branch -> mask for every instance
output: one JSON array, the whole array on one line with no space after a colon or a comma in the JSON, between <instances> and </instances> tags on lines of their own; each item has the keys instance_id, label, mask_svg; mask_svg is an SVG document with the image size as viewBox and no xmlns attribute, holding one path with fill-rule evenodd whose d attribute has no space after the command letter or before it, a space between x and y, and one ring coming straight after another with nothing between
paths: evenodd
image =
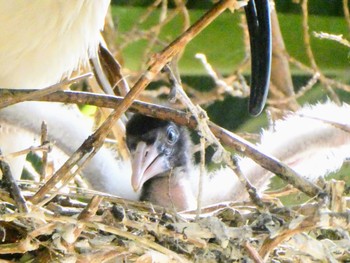
<instances>
[{"instance_id":1,"label":"branch","mask_svg":"<svg viewBox=\"0 0 350 263\"><path fill-rule=\"evenodd\" d=\"M310 196L316 196L322 193L321 189L298 175L295 171L290 168L273 157L258 150L254 145L231 132L222 128L211 122L208 122L209 128L213 133L222 143L235 150L252 159L257 163L266 169L274 173L284 180L286 180L300 190ZM99 107L117 108L119 106L124 102L122 97L95 94L83 92L59 91L41 98L40 101L50 101L70 103L85 104L93 105ZM170 120L180 125L184 125L192 129L197 129L197 122L194 117L191 117L185 112L158 105L150 104L138 101L134 101L131 107L132 111L157 118L166 120ZM28 92L15 90L14 93ZM86 147L86 142L83 143L84 147ZM92 140L91 136L87 141ZM2 91L0 91L0 96L2 95Z\"/></svg>"}]
</instances>

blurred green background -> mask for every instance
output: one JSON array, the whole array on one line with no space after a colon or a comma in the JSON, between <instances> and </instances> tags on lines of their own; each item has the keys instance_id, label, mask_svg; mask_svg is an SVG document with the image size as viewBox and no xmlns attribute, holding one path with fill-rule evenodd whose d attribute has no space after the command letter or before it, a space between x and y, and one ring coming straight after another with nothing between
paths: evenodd
<instances>
[{"instance_id":1,"label":"blurred green background","mask_svg":"<svg viewBox=\"0 0 350 263\"><path fill-rule=\"evenodd\" d=\"M342 0L308 0L310 14L322 15L339 16L343 16L342 7ZM275 0L276 7L279 12L294 13L299 13L301 8L290 0ZM112 0L112 5L125 6L133 6L146 7L153 3L155 0ZM213 1L209 0L200 0L202 1L194 0L188 0L186 6L190 9L206 9L212 6ZM171 0L169 4L171 6Z\"/></svg>"},{"instance_id":2,"label":"blurred green background","mask_svg":"<svg viewBox=\"0 0 350 263\"><path fill-rule=\"evenodd\" d=\"M180 61L180 71L182 80L198 90L210 90L213 86L213 81L208 76L200 62L194 58L196 53L205 53L210 64L222 74L227 75L233 72L244 58L243 32L241 26L241 17L245 13L241 10L233 13L226 11L192 41L188 45ZM322 40L313 36L312 32L325 32L349 38L349 29L344 18L341 0L310 0L308 5L309 9L309 24L312 48L318 65L323 73L330 77L349 84L349 48L330 40ZM256 131L266 124L266 118L264 114L258 118L251 118L247 112L247 99L229 97L210 105L206 109L211 120L228 129L248 132ZM303 43L302 20L300 5L286 0L276 1L276 8L286 48L290 55L306 65L310 65ZM113 16L118 28L119 36L116 42L121 46L129 41L123 34L131 31L141 16L145 13L146 9L153 1L118 1L113 6ZM143 40L139 40L125 46L121 51L125 67L134 70L140 70L147 42ZM146 57L150 57L176 38L181 33L182 19L179 15L162 29L160 38L165 45L155 45L154 49L150 50ZM190 8L189 12L192 24L213 5L211 1L188 1L186 6ZM308 102L313 103L327 98L323 87L317 86L300 99L301 103ZM296 90L305 85L311 76L292 66L293 81ZM158 23L160 11L158 10L142 24L138 24L138 28L146 29ZM336 90L343 100L348 101L349 97L347 93ZM245 74L249 82L249 66Z\"/></svg>"}]
</instances>

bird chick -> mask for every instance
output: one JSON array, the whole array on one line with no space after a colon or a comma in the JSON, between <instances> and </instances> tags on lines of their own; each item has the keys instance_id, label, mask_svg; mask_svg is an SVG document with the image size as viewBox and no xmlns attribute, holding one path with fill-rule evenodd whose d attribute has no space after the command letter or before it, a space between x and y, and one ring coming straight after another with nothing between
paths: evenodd
<instances>
[{"instance_id":1,"label":"bird chick","mask_svg":"<svg viewBox=\"0 0 350 263\"><path fill-rule=\"evenodd\" d=\"M149 201L165 207L175 206L178 210L193 209L197 204L196 199L199 186L200 169L192 162L192 145L186 129L171 122L136 114L132 118L127 125L126 133L127 141L132 157L132 185L135 191L141 191L141 200ZM296 113L291 114L284 119L276 122L273 129L262 132L261 144L257 144L257 148L287 164L301 176L312 181L338 170L350 155L350 133L344 130L344 125L349 125L350 106L345 104L340 107L332 103L328 102L311 106L306 106ZM204 178L202 187L203 191L201 202L203 206L225 201L240 201L247 200L248 195L244 187L232 170L227 167L223 167L216 170L208 172ZM272 173L263 168L250 159L238 157L238 164L242 172L247 179L260 193L266 189L269 183Z\"/></svg>"},{"instance_id":2,"label":"bird chick","mask_svg":"<svg viewBox=\"0 0 350 263\"><path fill-rule=\"evenodd\" d=\"M172 122L157 119L138 114L135 114L130 120L126 127L126 141L132 157L132 169L131 182L132 186L135 191L141 191L140 200L147 201L166 207L173 206L180 211L194 206L195 200L191 187L189 179L192 165L192 144L187 129Z\"/></svg>"}]
</instances>

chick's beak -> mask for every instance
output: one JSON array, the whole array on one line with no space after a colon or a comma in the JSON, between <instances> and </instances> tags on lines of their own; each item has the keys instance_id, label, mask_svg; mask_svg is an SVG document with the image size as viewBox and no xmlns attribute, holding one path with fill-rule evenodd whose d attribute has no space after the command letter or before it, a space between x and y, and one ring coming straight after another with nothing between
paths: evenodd
<instances>
[{"instance_id":1,"label":"chick's beak","mask_svg":"<svg viewBox=\"0 0 350 263\"><path fill-rule=\"evenodd\" d=\"M151 178L158 174L162 173L166 171L168 166L164 155L160 154L157 149L157 145L153 144L148 146L145 142L139 142L135 150L132 154L132 175L131 180L132 186L135 192L141 189L144 183Z\"/></svg>"}]
</instances>

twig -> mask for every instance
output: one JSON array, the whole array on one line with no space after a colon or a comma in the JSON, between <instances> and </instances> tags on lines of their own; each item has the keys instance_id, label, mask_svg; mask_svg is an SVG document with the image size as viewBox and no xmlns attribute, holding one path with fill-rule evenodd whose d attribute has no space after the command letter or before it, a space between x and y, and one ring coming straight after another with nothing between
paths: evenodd
<instances>
[{"instance_id":1,"label":"twig","mask_svg":"<svg viewBox=\"0 0 350 263\"><path fill-rule=\"evenodd\" d=\"M273 157L258 150L255 146L234 134L210 122L209 125L214 134L225 144L235 148L238 151L247 156L251 158L257 163L264 168L272 172L284 180L290 183L297 188L303 192L310 196L317 196L323 192L320 188L306 180L299 175L293 170Z\"/></svg>"},{"instance_id":2,"label":"twig","mask_svg":"<svg viewBox=\"0 0 350 263\"><path fill-rule=\"evenodd\" d=\"M46 173L48 161L48 153L47 151L43 151L42 160L42 168L40 174L40 181L44 181L46 177ZM47 125L44 120L42 123L41 130L41 145L43 145L47 142L48 138L48 134Z\"/></svg>"},{"instance_id":3,"label":"twig","mask_svg":"<svg viewBox=\"0 0 350 263\"><path fill-rule=\"evenodd\" d=\"M318 72L319 70L314 57L313 52L311 48L309 31L308 18L308 0L302 0L301 7L302 7L303 21L303 33L304 43L306 50L307 55L312 67L315 72Z\"/></svg>"},{"instance_id":4,"label":"twig","mask_svg":"<svg viewBox=\"0 0 350 263\"><path fill-rule=\"evenodd\" d=\"M62 170L63 176L60 181L61 181L61 185L59 187L55 187L58 182L59 181L56 182L57 178L53 177L55 176L54 174L39 190L30 200L39 206L43 206L44 205L50 201L58 194L60 190L66 186L69 182L72 179L79 173L80 173L86 163L92 159L94 155L98 150L96 147L84 160L80 162L79 166L73 171L72 172L73 167L69 170ZM81 150L83 152L79 152L79 148L76 154L80 154L82 153L86 150L84 146ZM51 192L50 194L47 198L46 195L50 190ZM34 202L38 199L37 203ZM75 165L74 163L73 168ZM54 184L52 183L57 182Z\"/></svg>"},{"instance_id":5,"label":"twig","mask_svg":"<svg viewBox=\"0 0 350 263\"><path fill-rule=\"evenodd\" d=\"M251 259L256 263L262 263L264 262L262 258L260 256L258 252L258 251L254 250L256 249L252 247L249 243L249 241L245 241L243 245L243 246Z\"/></svg>"},{"instance_id":6,"label":"twig","mask_svg":"<svg viewBox=\"0 0 350 263\"><path fill-rule=\"evenodd\" d=\"M344 90L345 91L350 92L350 86L332 79L328 78L321 72L316 72L320 74L319 78L321 83L325 85L330 85L338 89ZM313 75L315 74L314 70L311 68L292 57L287 54L285 55L288 56L289 61L296 66L301 69Z\"/></svg>"},{"instance_id":7,"label":"twig","mask_svg":"<svg viewBox=\"0 0 350 263\"><path fill-rule=\"evenodd\" d=\"M311 90L317 82L320 77L320 73L318 72L316 72L308 82L305 86L301 87L299 91L295 94L293 96L287 97L283 99L268 99L269 104L274 105L278 105L282 103L287 103L303 96L307 92Z\"/></svg>"},{"instance_id":8,"label":"twig","mask_svg":"<svg viewBox=\"0 0 350 263\"><path fill-rule=\"evenodd\" d=\"M306 209L307 214L301 215L299 219L296 218L286 225L281 229L276 237L267 238L264 242L259 252L260 255L264 258L278 245L284 241L299 233L309 231L320 227L327 228L336 228L341 227L345 228L345 230L349 231L350 221L349 212L341 213L328 212L324 212L320 211L320 207L317 205L311 211L309 206L307 210ZM294 225L297 220L298 224Z\"/></svg>"},{"instance_id":9,"label":"twig","mask_svg":"<svg viewBox=\"0 0 350 263\"><path fill-rule=\"evenodd\" d=\"M15 152L5 155L4 156L0 154L0 160L5 160L9 158L12 158L17 157L21 155L25 155L31 152L36 152L40 151L45 152L51 151L50 150L52 146L51 143L47 142L42 145L38 146L32 146L28 148Z\"/></svg>"},{"instance_id":10,"label":"twig","mask_svg":"<svg viewBox=\"0 0 350 263\"><path fill-rule=\"evenodd\" d=\"M342 37L344 36L342 35L336 35L323 32L313 32L313 35L318 38L322 39L326 39L330 40L335 41L349 48L350 48L350 42Z\"/></svg>"},{"instance_id":11,"label":"twig","mask_svg":"<svg viewBox=\"0 0 350 263\"><path fill-rule=\"evenodd\" d=\"M126 231L121 230L115 227L113 227L100 223L84 221L77 220L73 218L69 217L70 218L64 217L57 217L46 214L45 216L45 220L50 221L61 221L66 224L67 222L85 227L94 229L107 232L118 236L126 238L130 240L134 241L143 247L153 249L171 257L181 262L189 262L188 260L174 252L148 239L137 236Z\"/></svg>"},{"instance_id":12,"label":"twig","mask_svg":"<svg viewBox=\"0 0 350 263\"><path fill-rule=\"evenodd\" d=\"M147 61L148 56L151 52L151 51L157 42L158 44L159 35L163 26L165 25L165 21L170 21L169 17L167 20L168 12L168 5L167 0L162 0L161 3L159 19L158 23L152 28L149 30L150 34L150 38L148 40L147 45L143 53L143 58L141 58L141 61ZM174 11L172 18L173 18L175 13Z\"/></svg>"},{"instance_id":13,"label":"twig","mask_svg":"<svg viewBox=\"0 0 350 263\"><path fill-rule=\"evenodd\" d=\"M308 20L308 0L302 0L301 9L302 7L303 21L303 33L304 43L306 50L307 55L311 64L311 68L313 69L314 73L320 72L320 70L317 65L311 46L310 41L309 29ZM326 89L328 92L331 98L339 104L340 102L339 98L338 97L330 85L325 85ZM319 79L322 81L322 78Z\"/></svg>"},{"instance_id":14,"label":"twig","mask_svg":"<svg viewBox=\"0 0 350 263\"><path fill-rule=\"evenodd\" d=\"M272 40L272 61L271 70L270 93L269 98L275 101L276 103L274 106L278 108L283 112L288 111L295 111L299 107L296 100L290 67L287 56L285 55L286 49L283 37L281 31L280 27L279 22L275 8L272 8L271 13ZM278 118L283 117L278 115L276 117Z\"/></svg>"},{"instance_id":15,"label":"twig","mask_svg":"<svg viewBox=\"0 0 350 263\"><path fill-rule=\"evenodd\" d=\"M204 136L203 138L202 136L200 139L200 171L198 191L197 200L197 211L196 218L197 220L200 218L202 206L202 202L203 186L203 182L205 175L206 177L205 160L205 145L206 145Z\"/></svg>"},{"instance_id":16,"label":"twig","mask_svg":"<svg viewBox=\"0 0 350 263\"><path fill-rule=\"evenodd\" d=\"M103 198L102 196L95 195L93 197L88 204L78 216L77 220L87 221L91 220L91 219L96 213ZM68 246L74 244L81 234L84 229L84 227L77 225L75 225L73 230L72 228L71 232L74 234L70 237Z\"/></svg>"},{"instance_id":17,"label":"twig","mask_svg":"<svg viewBox=\"0 0 350 263\"><path fill-rule=\"evenodd\" d=\"M65 80L59 83L55 84L43 89L36 90L31 93L24 94L21 96L15 96L14 94L8 93L6 98L2 98L0 101L0 109L11 105L20 102L27 101L33 99L38 99L43 96L47 95L56 91L60 90L65 86L81 80L84 79L91 77L92 76L91 72L83 75L74 78Z\"/></svg>"},{"instance_id":18,"label":"twig","mask_svg":"<svg viewBox=\"0 0 350 263\"><path fill-rule=\"evenodd\" d=\"M215 71L211 65L212 64L209 64L205 55L206 54L197 53L195 56L195 58L199 59L206 71L209 75L215 82L216 86L224 90L222 91L230 94L233 94L233 90L222 78L222 76L219 76L218 72ZM242 94L239 95L242 96Z\"/></svg>"},{"instance_id":19,"label":"twig","mask_svg":"<svg viewBox=\"0 0 350 263\"><path fill-rule=\"evenodd\" d=\"M28 207L19 187L18 186L16 180L13 178L10 167L5 161L1 160L0 161L0 169L2 173L3 183L8 190L8 191L15 202L18 209L20 213L24 213L29 211ZM0 151L0 156L1 154L1 149Z\"/></svg>"},{"instance_id":20,"label":"twig","mask_svg":"<svg viewBox=\"0 0 350 263\"><path fill-rule=\"evenodd\" d=\"M342 1L343 3L343 8L345 19L348 27L349 33L350 31L350 16L348 4L348 0L344 0Z\"/></svg>"},{"instance_id":21,"label":"twig","mask_svg":"<svg viewBox=\"0 0 350 263\"><path fill-rule=\"evenodd\" d=\"M183 31L187 30L190 26L190 16L187 8L186 7L186 3L184 1L180 0L174 0L175 3L178 9L180 9L181 15L182 13L183 21L183 28L182 26Z\"/></svg>"}]
</instances>

